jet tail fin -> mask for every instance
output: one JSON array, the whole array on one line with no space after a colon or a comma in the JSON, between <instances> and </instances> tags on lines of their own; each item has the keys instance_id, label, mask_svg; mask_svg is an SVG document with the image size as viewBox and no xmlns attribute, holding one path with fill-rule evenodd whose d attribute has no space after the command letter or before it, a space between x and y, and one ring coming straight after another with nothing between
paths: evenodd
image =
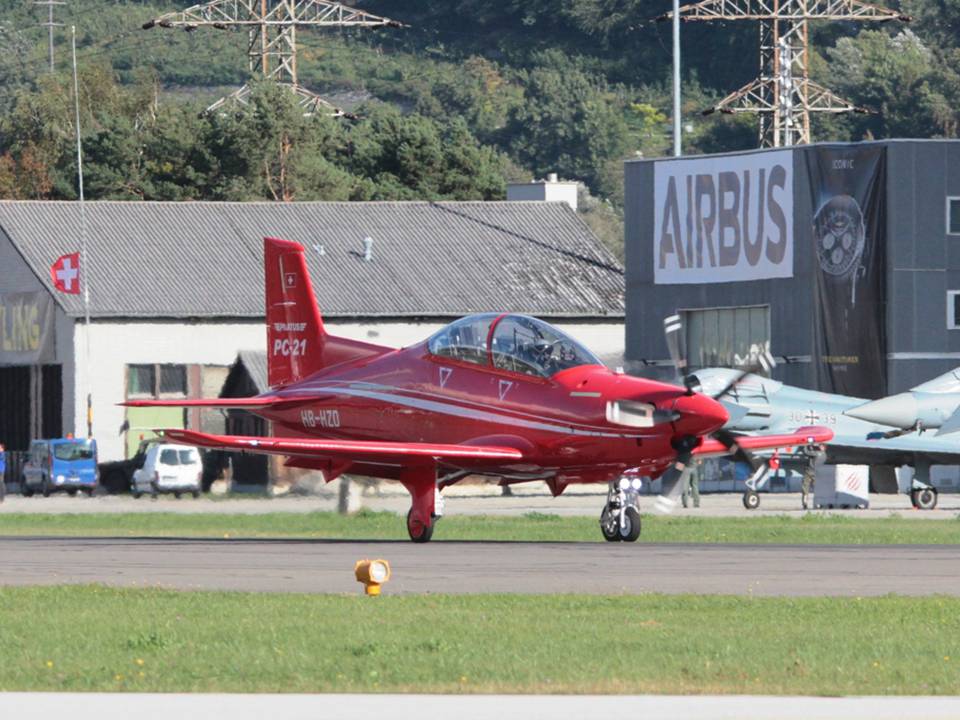
<instances>
[{"instance_id":1,"label":"jet tail fin","mask_svg":"<svg viewBox=\"0 0 960 720\"><path fill-rule=\"evenodd\" d=\"M285 386L303 379L324 368L342 363L380 355L389 352L390 348L334 336L326 333L307 268L303 247L296 243L276 238L264 238L264 249L267 337L268 381L271 387Z\"/></svg>"}]
</instances>

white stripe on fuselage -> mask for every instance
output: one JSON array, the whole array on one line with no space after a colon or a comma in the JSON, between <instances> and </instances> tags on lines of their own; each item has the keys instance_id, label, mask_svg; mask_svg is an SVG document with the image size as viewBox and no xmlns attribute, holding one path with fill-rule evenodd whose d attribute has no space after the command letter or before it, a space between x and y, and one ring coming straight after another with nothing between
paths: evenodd
<instances>
[{"instance_id":1,"label":"white stripe on fuselage","mask_svg":"<svg viewBox=\"0 0 960 720\"><path fill-rule=\"evenodd\" d=\"M587 425L589 429L577 428L570 425L557 425L555 419L549 418L553 422L544 422L549 419L541 417L534 420L493 412L475 407L471 408L449 402L396 394L399 389L367 383L352 383L348 386L316 383L312 386L301 386L281 393L285 397L327 392L354 397L366 398L441 414L506 425L567 435L632 439L650 435L625 434L612 432Z\"/></svg>"}]
</instances>

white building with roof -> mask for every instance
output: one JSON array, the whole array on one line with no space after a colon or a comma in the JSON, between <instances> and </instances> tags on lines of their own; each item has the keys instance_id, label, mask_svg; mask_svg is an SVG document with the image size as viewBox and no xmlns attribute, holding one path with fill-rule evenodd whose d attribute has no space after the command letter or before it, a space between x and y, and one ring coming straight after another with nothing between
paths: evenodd
<instances>
[{"instance_id":1,"label":"white building with roof","mask_svg":"<svg viewBox=\"0 0 960 720\"><path fill-rule=\"evenodd\" d=\"M624 270L568 205L556 202L189 203L87 202L88 259L81 271L89 286L91 323L87 334L82 295L67 295L54 290L49 267L59 256L79 250L80 207L74 202L4 201L0 203L0 441L13 450L25 449L33 437L87 433L86 397L91 394L93 431L103 460L119 459L134 450L141 436L158 427L196 427L214 431L223 429L220 414L174 409L127 409L117 405L127 399L154 397L216 397L239 350L265 349L262 238L270 234L304 244L318 304L332 333L399 347L419 341L454 318L477 311L521 312L549 319L605 358L622 357L624 338Z\"/></svg>"}]
</instances>

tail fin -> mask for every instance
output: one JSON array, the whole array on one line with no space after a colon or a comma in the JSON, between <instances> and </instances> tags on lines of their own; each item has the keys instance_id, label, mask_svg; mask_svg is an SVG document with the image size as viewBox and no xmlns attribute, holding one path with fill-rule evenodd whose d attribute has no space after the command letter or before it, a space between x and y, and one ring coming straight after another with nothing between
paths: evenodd
<instances>
[{"instance_id":1,"label":"tail fin","mask_svg":"<svg viewBox=\"0 0 960 720\"><path fill-rule=\"evenodd\" d=\"M264 238L264 249L266 301L268 380L271 387L287 385L302 379L326 367L388 352L388 348L329 335L325 330L307 269L303 247L297 243L274 238Z\"/></svg>"}]
</instances>

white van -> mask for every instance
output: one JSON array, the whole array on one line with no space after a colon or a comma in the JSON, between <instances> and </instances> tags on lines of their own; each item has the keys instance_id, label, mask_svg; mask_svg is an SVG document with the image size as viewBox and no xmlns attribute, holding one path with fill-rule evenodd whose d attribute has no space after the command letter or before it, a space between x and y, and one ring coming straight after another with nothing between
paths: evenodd
<instances>
[{"instance_id":1,"label":"white van","mask_svg":"<svg viewBox=\"0 0 960 720\"><path fill-rule=\"evenodd\" d=\"M202 462L197 448L191 446L163 443L152 445L148 450L143 465L133 473L131 492L135 499L144 494L149 494L154 498L159 493L172 493L178 498L184 493L191 493L195 499L200 496L202 477Z\"/></svg>"}]
</instances>

